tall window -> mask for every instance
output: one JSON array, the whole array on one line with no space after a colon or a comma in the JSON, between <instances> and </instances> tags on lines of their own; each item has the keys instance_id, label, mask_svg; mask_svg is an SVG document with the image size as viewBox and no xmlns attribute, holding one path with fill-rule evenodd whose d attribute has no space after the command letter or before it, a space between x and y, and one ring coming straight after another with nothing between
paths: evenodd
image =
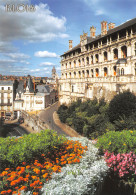
<instances>
[{"instance_id":1,"label":"tall window","mask_svg":"<svg viewBox=\"0 0 136 195\"><path fill-rule=\"evenodd\" d=\"M108 71L107 67L104 67L104 76L106 77L108 73Z\"/></svg>"},{"instance_id":2,"label":"tall window","mask_svg":"<svg viewBox=\"0 0 136 195\"><path fill-rule=\"evenodd\" d=\"M113 73L115 77L116 75L116 69L117 69L115 65L113 68Z\"/></svg>"},{"instance_id":3,"label":"tall window","mask_svg":"<svg viewBox=\"0 0 136 195\"><path fill-rule=\"evenodd\" d=\"M93 77L93 69L91 69L91 77Z\"/></svg>"},{"instance_id":4,"label":"tall window","mask_svg":"<svg viewBox=\"0 0 136 195\"><path fill-rule=\"evenodd\" d=\"M121 48L122 58L126 58L127 56L127 48L128 47L124 46L122 47Z\"/></svg>"},{"instance_id":5,"label":"tall window","mask_svg":"<svg viewBox=\"0 0 136 195\"><path fill-rule=\"evenodd\" d=\"M78 61L80 67L81 64L80 59Z\"/></svg>"},{"instance_id":6,"label":"tall window","mask_svg":"<svg viewBox=\"0 0 136 195\"><path fill-rule=\"evenodd\" d=\"M96 63L98 63L99 59L98 53L97 55L96 53L95 58Z\"/></svg>"},{"instance_id":7,"label":"tall window","mask_svg":"<svg viewBox=\"0 0 136 195\"><path fill-rule=\"evenodd\" d=\"M117 59L118 59L118 49L115 49L113 50L114 60Z\"/></svg>"},{"instance_id":8,"label":"tall window","mask_svg":"<svg viewBox=\"0 0 136 195\"><path fill-rule=\"evenodd\" d=\"M107 52L105 50L104 55L104 61L107 61Z\"/></svg>"},{"instance_id":9,"label":"tall window","mask_svg":"<svg viewBox=\"0 0 136 195\"><path fill-rule=\"evenodd\" d=\"M87 65L89 65L89 57L86 57Z\"/></svg>"},{"instance_id":10,"label":"tall window","mask_svg":"<svg viewBox=\"0 0 136 195\"><path fill-rule=\"evenodd\" d=\"M72 84L72 92L74 92L74 86Z\"/></svg>"},{"instance_id":11,"label":"tall window","mask_svg":"<svg viewBox=\"0 0 136 195\"><path fill-rule=\"evenodd\" d=\"M84 67L84 58L82 58L82 64Z\"/></svg>"},{"instance_id":12,"label":"tall window","mask_svg":"<svg viewBox=\"0 0 136 195\"><path fill-rule=\"evenodd\" d=\"M81 78L81 72L79 70L78 74L79 72L79 78Z\"/></svg>"},{"instance_id":13,"label":"tall window","mask_svg":"<svg viewBox=\"0 0 136 195\"><path fill-rule=\"evenodd\" d=\"M76 66L76 61L74 61L74 69Z\"/></svg>"},{"instance_id":14,"label":"tall window","mask_svg":"<svg viewBox=\"0 0 136 195\"><path fill-rule=\"evenodd\" d=\"M86 73L87 73L87 77L89 77L89 70L87 70Z\"/></svg>"},{"instance_id":15,"label":"tall window","mask_svg":"<svg viewBox=\"0 0 136 195\"><path fill-rule=\"evenodd\" d=\"M95 71L96 73L96 77L100 76L99 75L99 69L97 67Z\"/></svg>"},{"instance_id":16,"label":"tall window","mask_svg":"<svg viewBox=\"0 0 136 195\"><path fill-rule=\"evenodd\" d=\"M93 55L91 55L91 64L93 64Z\"/></svg>"},{"instance_id":17,"label":"tall window","mask_svg":"<svg viewBox=\"0 0 136 195\"><path fill-rule=\"evenodd\" d=\"M74 72L74 78L76 78L76 72Z\"/></svg>"},{"instance_id":18,"label":"tall window","mask_svg":"<svg viewBox=\"0 0 136 195\"><path fill-rule=\"evenodd\" d=\"M121 75L124 75L124 68L122 68L121 71Z\"/></svg>"},{"instance_id":19,"label":"tall window","mask_svg":"<svg viewBox=\"0 0 136 195\"><path fill-rule=\"evenodd\" d=\"M83 79L85 77L85 73L83 69L82 74Z\"/></svg>"}]
</instances>

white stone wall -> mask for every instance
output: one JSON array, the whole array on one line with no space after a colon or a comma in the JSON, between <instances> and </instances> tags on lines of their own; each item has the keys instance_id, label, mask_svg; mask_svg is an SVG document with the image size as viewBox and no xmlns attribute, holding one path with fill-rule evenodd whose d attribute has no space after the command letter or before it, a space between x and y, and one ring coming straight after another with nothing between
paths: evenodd
<instances>
[{"instance_id":1,"label":"white stone wall","mask_svg":"<svg viewBox=\"0 0 136 195\"><path fill-rule=\"evenodd\" d=\"M136 54L135 50L136 36L131 34L128 38L127 34L126 37L120 39L118 37L117 41L112 41L110 37L110 42L109 42L103 46L99 44L98 48L90 49L85 51L83 47L81 54L76 53L75 56L72 55L61 61L61 78L59 82L61 86L61 91L59 91L59 95L60 103L69 103L74 97L79 98L77 97L84 98L88 98L92 99L95 95L97 98L97 93L95 88L101 87L105 93L109 94L110 92L114 94L114 92L118 92L118 90L124 90L129 89L135 93L136 93L136 70L135 72L136 64ZM116 65L117 59L114 59L114 48L118 49L118 59L123 58L122 47L126 45L127 51L127 58L126 56L127 63L117 64ZM104 54L105 50L107 53L107 59L108 60L104 61ZM99 62L96 62L95 57L97 53L99 56ZM104 73L104 68L107 68L108 72L106 77ZM99 74L100 75L96 76L96 68L99 69ZM114 66L116 66L116 75L114 75L114 70ZM93 56L93 64L91 64L91 56ZM89 65L87 62L87 57L89 57ZM79 76L79 70L81 73L81 79ZM76 65L74 67L74 61L76 61ZM72 92L72 85L74 89L74 92ZM91 87L85 87L91 84ZM108 97L112 97L111 93ZM88 76L87 71L90 71ZM98 91L98 97L100 94ZM80 58L80 63L78 62ZM71 63L71 68L69 67ZM93 69L93 74L91 73ZM71 73L71 78L69 77ZM84 57L84 61L82 60ZM120 70L120 74L118 73ZM85 73L84 75L83 70ZM75 74L73 74L76 73L76 77ZM67 79L66 77L67 74Z\"/></svg>"}]
</instances>

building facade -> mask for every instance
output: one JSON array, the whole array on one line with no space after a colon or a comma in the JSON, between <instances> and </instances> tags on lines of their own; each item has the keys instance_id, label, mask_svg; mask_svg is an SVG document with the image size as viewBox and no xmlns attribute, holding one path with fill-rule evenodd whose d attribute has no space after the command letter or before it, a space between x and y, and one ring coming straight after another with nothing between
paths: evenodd
<instances>
[{"instance_id":1,"label":"building facade","mask_svg":"<svg viewBox=\"0 0 136 195\"><path fill-rule=\"evenodd\" d=\"M16 96L14 102L14 115L18 117L22 114L21 113L22 110L27 111L41 110L46 108L47 107L51 104L55 103L56 99L55 98L55 90L51 89L48 85L36 85L36 87L34 82L33 84L31 77L29 77L27 83L25 83L22 81L20 81L16 90Z\"/></svg>"},{"instance_id":2,"label":"building facade","mask_svg":"<svg viewBox=\"0 0 136 195\"><path fill-rule=\"evenodd\" d=\"M7 116L5 115L10 115L10 117L13 113L13 103L15 95L14 90L14 81L0 81L0 118L3 117Z\"/></svg>"},{"instance_id":3,"label":"building facade","mask_svg":"<svg viewBox=\"0 0 136 195\"><path fill-rule=\"evenodd\" d=\"M68 104L72 101L77 100L75 99L80 98L84 100L88 98L92 100L95 96L99 99L103 97L107 100L111 100L114 95L118 93L128 89L136 94L136 17L116 27L114 23L107 24L106 20L101 22L101 34L97 36L95 35L96 29L94 26L90 27L90 36L86 33L80 36L80 42L77 46L73 47L72 44L72 40L69 41L69 50L61 56L61 78L59 81L59 95L60 103L64 103Z\"/></svg>"}]
</instances>

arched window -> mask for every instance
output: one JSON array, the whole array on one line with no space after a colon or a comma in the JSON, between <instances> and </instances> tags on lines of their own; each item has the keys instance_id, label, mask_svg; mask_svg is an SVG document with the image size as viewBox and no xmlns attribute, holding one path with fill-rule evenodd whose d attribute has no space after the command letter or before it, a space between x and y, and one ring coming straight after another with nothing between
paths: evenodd
<instances>
[{"instance_id":1,"label":"arched window","mask_svg":"<svg viewBox=\"0 0 136 195\"><path fill-rule=\"evenodd\" d=\"M76 72L74 72L74 78L76 78Z\"/></svg>"},{"instance_id":2,"label":"arched window","mask_svg":"<svg viewBox=\"0 0 136 195\"><path fill-rule=\"evenodd\" d=\"M98 63L99 59L99 57L97 53L95 56L95 62Z\"/></svg>"},{"instance_id":3,"label":"arched window","mask_svg":"<svg viewBox=\"0 0 136 195\"><path fill-rule=\"evenodd\" d=\"M97 67L95 71L96 73L96 77L100 76L99 75L99 69Z\"/></svg>"},{"instance_id":4,"label":"arched window","mask_svg":"<svg viewBox=\"0 0 136 195\"><path fill-rule=\"evenodd\" d=\"M71 62L69 62L69 66L71 69Z\"/></svg>"},{"instance_id":5,"label":"arched window","mask_svg":"<svg viewBox=\"0 0 136 195\"><path fill-rule=\"evenodd\" d=\"M69 74L69 78L71 78L71 71Z\"/></svg>"},{"instance_id":6,"label":"arched window","mask_svg":"<svg viewBox=\"0 0 136 195\"><path fill-rule=\"evenodd\" d=\"M121 71L121 75L124 75L124 68L122 68Z\"/></svg>"},{"instance_id":7,"label":"arched window","mask_svg":"<svg viewBox=\"0 0 136 195\"><path fill-rule=\"evenodd\" d=\"M66 64L66 70L67 68L67 62Z\"/></svg>"},{"instance_id":8,"label":"arched window","mask_svg":"<svg viewBox=\"0 0 136 195\"><path fill-rule=\"evenodd\" d=\"M66 76L66 80L67 78L67 73L65 74Z\"/></svg>"},{"instance_id":9,"label":"arched window","mask_svg":"<svg viewBox=\"0 0 136 195\"><path fill-rule=\"evenodd\" d=\"M89 64L89 57L86 57L86 60L88 66Z\"/></svg>"},{"instance_id":10,"label":"arched window","mask_svg":"<svg viewBox=\"0 0 136 195\"><path fill-rule=\"evenodd\" d=\"M84 58L82 58L82 64L84 67Z\"/></svg>"},{"instance_id":11,"label":"arched window","mask_svg":"<svg viewBox=\"0 0 136 195\"><path fill-rule=\"evenodd\" d=\"M79 71L78 74L79 74L79 78L81 78L81 71Z\"/></svg>"},{"instance_id":12,"label":"arched window","mask_svg":"<svg viewBox=\"0 0 136 195\"><path fill-rule=\"evenodd\" d=\"M80 58L78 61L80 67L81 63Z\"/></svg>"},{"instance_id":13,"label":"arched window","mask_svg":"<svg viewBox=\"0 0 136 195\"><path fill-rule=\"evenodd\" d=\"M106 77L108 75L108 71L107 67L104 67L104 76Z\"/></svg>"},{"instance_id":14,"label":"arched window","mask_svg":"<svg viewBox=\"0 0 136 195\"><path fill-rule=\"evenodd\" d=\"M93 55L91 55L91 64L93 64Z\"/></svg>"},{"instance_id":15,"label":"arched window","mask_svg":"<svg viewBox=\"0 0 136 195\"><path fill-rule=\"evenodd\" d=\"M118 49L114 48L116 49L113 50L114 60L118 59Z\"/></svg>"},{"instance_id":16,"label":"arched window","mask_svg":"<svg viewBox=\"0 0 136 195\"><path fill-rule=\"evenodd\" d=\"M93 74L93 69L91 69L91 77L95 76Z\"/></svg>"},{"instance_id":17,"label":"arched window","mask_svg":"<svg viewBox=\"0 0 136 195\"><path fill-rule=\"evenodd\" d=\"M115 65L113 68L113 73L115 77L116 75L117 67Z\"/></svg>"},{"instance_id":18,"label":"arched window","mask_svg":"<svg viewBox=\"0 0 136 195\"><path fill-rule=\"evenodd\" d=\"M89 76L89 70L86 70L87 76L88 78Z\"/></svg>"},{"instance_id":19,"label":"arched window","mask_svg":"<svg viewBox=\"0 0 136 195\"><path fill-rule=\"evenodd\" d=\"M74 69L76 66L76 61L74 61Z\"/></svg>"},{"instance_id":20,"label":"arched window","mask_svg":"<svg viewBox=\"0 0 136 195\"><path fill-rule=\"evenodd\" d=\"M126 46L122 46L121 49L122 58L126 58L127 56L127 47Z\"/></svg>"},{"instance_id":21,"label":"arched window","mask_svg":"<svg viewBox=\"0 0 136 195\"><path fill-rule=\"evenodd\" d=\"M83 79L85 77L85 73L83 69L82 74Z\"/></svg>"},{"instance_id":22,"label":"arched window","mask_svg":"<svg viewBox=\"0 0 136 195\"><path fill-rule=\"evenodd\" d=\"M104 55L104 61L107 61L108 60L107 56L107 52L105 50Z\"/></svg>"}]
</instances>

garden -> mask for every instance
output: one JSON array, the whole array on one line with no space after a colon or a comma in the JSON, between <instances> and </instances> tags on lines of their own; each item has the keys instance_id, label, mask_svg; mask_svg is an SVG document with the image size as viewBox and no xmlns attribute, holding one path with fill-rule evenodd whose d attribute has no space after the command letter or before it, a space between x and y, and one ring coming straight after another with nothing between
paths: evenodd
<instances>
[{"instance_id":1,"label":"garden","mask_svg":"<svg viewBox=\"0 0 136 195\"><path fill-rule=\"evenodd\" d=\"M62 136L58 136L54 131L46 130L36 134L31 134L22 136L24 137L14 138L0 138L0 168L1 166L0 175L0 193L8 195L15 194L29 194L37 195L44 194L51 195L72 194L95 194L99 186L103 179L106 175L108 168L104 160L98 154L98 150L91 141L86 138L67 138Z\"/></svg>"},{"instance_id":2,"label":"garden","mask_svg":"<svg viewBox=\"0 0 136 195\"><path fill-rule=\"evenodd\" d=\"M52 130L45 130L35 134L24 135L23 137L14 137L0 138L0 193L8 195L62 195L132 195L136 194L136 116L136 96L128 91L126 92L119 94L112 99L110 103L106 103L102 98L99 102L97 99L84 101L79 100L72 103L69 107L65 105L61 105L58 110L58 113L61 121L74 128L74 129L83 136L79 138L73 138L62 136L58 136L57 133Z\"/></svg>"},{"instance_id":3,"label":"garden","mask_svg":"<svg viewBox=\"0 0 136 195\"><path fill-rule=\"evenodd\" d=\"M100 155L104 157L106 163L109 168L108 173L106 177L105 182L102 193L102 195L110 195L114 194L121 195L132 195L136 193L136 97L132 92L126 91L117 95L108 103L102 99L98 101L97 99L84 101L78 100L77 102L73 102L70 106L62 105L59 107L58 112L61 121L74 128L77 132L91 140L95 139L97 143L95 145L98 149Z\"/></svg>"}]
</instances>

